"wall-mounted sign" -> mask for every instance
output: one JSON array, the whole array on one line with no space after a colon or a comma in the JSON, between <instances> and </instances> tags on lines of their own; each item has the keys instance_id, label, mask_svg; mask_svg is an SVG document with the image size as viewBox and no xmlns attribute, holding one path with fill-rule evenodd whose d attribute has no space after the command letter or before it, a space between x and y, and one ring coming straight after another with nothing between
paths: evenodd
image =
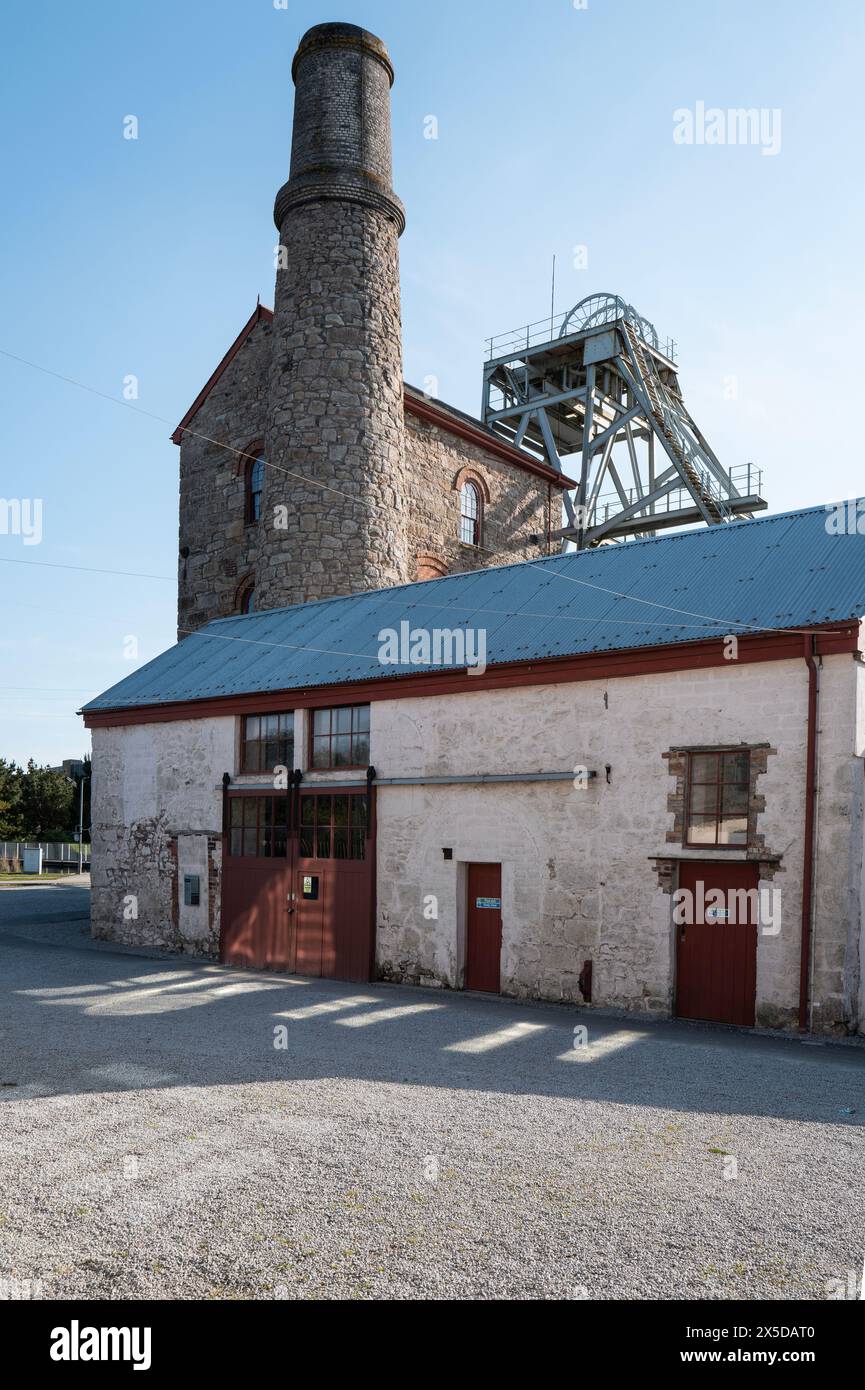
<instances>
[{"instance_id":1,"label":"wall-mounted sign","mask_svg":"<svg viewBox=\"0 0 865 1390\"><path fill-rule=\"evenodd\" d=\"M730 917L730 913L729 909L715 908L710 908L705 911L704 919L706 923L714 922L727 921Z\"/></svg>"},{"instance_id":2,"label":"wall-mounted sign","mask_svg":"<svg viewBox=\"0 0 865 1390\"><path fill-rule=\"evenodd\" d=\"M316 875L304 875L302 878L302 898L305 900L314 900L318 899L318 893L319 877Z\"/></svg>"},{"instance_id":3,"label":"wall-mounted sign","mask_svg":"<svg viewBox=\"0 0 865 1390\"><path fill-rule=\"evenodd\" d=\"M501 909L501 899L497 897L478 897L476 900L476 908L481 909Z\"/></svg>"}]
</instances>

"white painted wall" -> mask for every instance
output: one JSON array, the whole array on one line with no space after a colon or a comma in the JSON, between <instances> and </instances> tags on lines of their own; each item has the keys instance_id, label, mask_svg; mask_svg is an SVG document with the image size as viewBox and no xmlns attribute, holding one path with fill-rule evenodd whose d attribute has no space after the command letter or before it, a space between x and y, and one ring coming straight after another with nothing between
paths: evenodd
<instances>
[{"instance_id":1,"label":"white painted wall","mask_svg":"<svg viewBox=\"0 0 865 1390\"><path fill-rule=\"evenodd\" d=\"M584 791L565 783L378 789L378 961L385 976L459 986L465 949L460 937L461 869L467 861L500 861L503 866L503 989L518 995L580 1000L576 980L585 958L594 961L594 1003L665 1012L673 1006L675 949L669 896L659 887L652 856L684 853L665 839L674 822L666 798L675 786L660 755L671 746L768 742L776 750L757 786L767 802L758 824L768 851L781 855L781 870L760 886L781 892L781 933L759 937L757 990L758 1019L770 1026L794 1024L798 1002L808 669L800 660L590 682L401 701L372 708L372 754L379 777L558 770L585 764L600 774ZM861 829L850 827L854 776L862 771L854 756L857 668L850 656L834 656L823 661L823 725L817 883L815 897L815 987L826 1024L843 1018L847 933L859 941L861 889ZM425 919L422 905L429 894L438 900L438 921ZM453 848L453 861L442 858L445 845Z\"/></svg>"},{"instance_id":2,"label":"white painted wall","mask_svg":"<svg viewBox=\"0 0 865 1390\"><path fill-rule=\"evenodd\" d=\"M208 925L207 840L217 840L213 853L216 869L221 867L222 775L235 767L235 719L219 718L93 729L92 841L92 928L95 936L127 942L216 952L219 910L214 911L212 930ZM202 907L183 908L182 873L198 872L202 879Z\"/></svg>"},{"instance_id":3,"label":"white painted wall","mask_svg":"<svg viewBox=\"0 0 865 1390\"><path fill-rule=\"evenodd\" d=\"M758 1020L772 1026L794 1026L798 994L807 691L807 665L798 660L578 683L382 702L371 709L371 756L379 777L562 770L585 764L599 775L582 791L569 782L378 788L377 958L384 976L459 987L464 969L464 865L474 861L502 862L503 930L502 987L515 995L578 1000L577 977L585 959L594 961L594 1003L664 1013L673 1007L675 955L670 896L660 888L654 857L683 853L666 839L674 821L666 799L676 788L662 755L673 746L769 743L776 750L757 786L767 802L758 827L782 865L770 886L782 891L782 929L778 936L761 936L758 948ZM219 902L208 905L208 861L218 868L222 773L236 774L236 720L220 718L94 730L93 834L94 933L115 939L216 951ZM865 749L865 668L848 655L825 658L821 675L821 743L814 927L815 1024L830 1027L858 1017L865 1032L865 982L860 944L863 895L863 753ZM202 880L202 908L182 908L182 873L198 871ZM437 918L423 915L428 898L436 899ZM129 896L135 899L138 917L127 917Z\"/></svg>"}]
</instances>

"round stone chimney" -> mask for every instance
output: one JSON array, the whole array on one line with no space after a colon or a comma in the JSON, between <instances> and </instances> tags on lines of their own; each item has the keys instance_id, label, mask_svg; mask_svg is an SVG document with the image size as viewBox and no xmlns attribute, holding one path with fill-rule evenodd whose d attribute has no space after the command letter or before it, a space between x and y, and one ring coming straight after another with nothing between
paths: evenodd
<instances>
[{"instance_id":1,"label":"round stone chimney","mask_svg":"<svg viewBox=\"0 0 865 1390\"><path fill-rule=\"evenodd\" d=\"M404 226L404 211L391 186L390 88L395 74L382 41L355 25L331 23L312 27L301 40L291 68L296 88L290 176L276 197L275 220L279 233L265 451L267 458L256 579L256 608L268 608L408 581L398 240Z\"/></svg>"}]
</instances>

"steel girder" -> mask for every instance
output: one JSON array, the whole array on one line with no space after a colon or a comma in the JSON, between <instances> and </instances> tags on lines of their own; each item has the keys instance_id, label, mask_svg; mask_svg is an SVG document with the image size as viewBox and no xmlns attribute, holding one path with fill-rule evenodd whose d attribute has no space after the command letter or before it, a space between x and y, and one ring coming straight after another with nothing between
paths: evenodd
<instances>
[{"instance_id":1,"label":"steel girder","mask_svg":"<svg viewBox=\"0 0 865 1390\"><path fill-rule=\"evenodd\" d=\"M567 523L557 534L581 548L697 521L717 525L766 507L759 493L759 470L748 463L732 475L722 466L684 404L674 360L660 349L654 327L621 300L612 296L592 296L563 318L559 336L514 347L512 334L508 352L495 356L495 339L484 370L483 423L503 437L563 473L563 460L570 460L568 472L579 479L576 490L563 496Z\"/></svg>"}]
</instances>

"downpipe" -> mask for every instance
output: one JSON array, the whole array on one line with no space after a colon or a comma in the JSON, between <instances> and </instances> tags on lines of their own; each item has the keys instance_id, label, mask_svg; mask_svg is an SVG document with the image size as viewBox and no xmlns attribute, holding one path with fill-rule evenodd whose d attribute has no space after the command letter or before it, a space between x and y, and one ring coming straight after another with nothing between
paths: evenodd
<instances>
[{"instance_id":1,"label":"downpipe","mask_svg":"<svg viewBox=\"0 0 865 1390\"><path fill-rule=\"evenodd\" d=\"M813 634L803 636L803 656L808 668L808 685L805 810L803 863L800 961L799 1014L799 1033L809 1032L811 1021L809 1010L810 1003L814 874L818 743L817 724L819 697L819 670L817 660L817 637Z\"/></svg>"}]
</instances>

